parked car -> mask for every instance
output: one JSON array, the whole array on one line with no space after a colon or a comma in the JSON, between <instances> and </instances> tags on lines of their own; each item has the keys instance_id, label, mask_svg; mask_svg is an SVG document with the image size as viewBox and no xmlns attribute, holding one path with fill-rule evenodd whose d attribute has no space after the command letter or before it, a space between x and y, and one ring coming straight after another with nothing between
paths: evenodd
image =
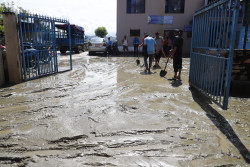
<instances>
[{"instance_id":1,"label":"parked car","mask_svg":"<svg viewBox=\"0 0 250 167\"><path fill-rule=\"evenodd\" d=\"M89 47L89 55L91 55L96 52L101 52L105 54L107 54L106 42L104 38L92 38L91 40L90 38Z\"/></svg>"}]
</instances>

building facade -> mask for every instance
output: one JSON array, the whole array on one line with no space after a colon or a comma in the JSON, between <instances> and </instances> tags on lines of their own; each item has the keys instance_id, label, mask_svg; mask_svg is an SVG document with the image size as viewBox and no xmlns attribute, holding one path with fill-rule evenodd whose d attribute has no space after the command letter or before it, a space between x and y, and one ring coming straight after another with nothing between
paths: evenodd
<instances>
[{"instance_id":1,"label":"building facade","mask_svg":"<svg viewBox=\"0 0 250 167\"><path fill-rule=\"evenodd\" d=\"M136 36L140 37L140 43L142 40L144 32L147 32L150 36L154 36L157 31L162 36L168 36L173 37L173 29L178 29L182 30L183 40L184 38L183 54L189 55L190 51L192 32L192 25L193 15L195 11L204 6L205 2L204 0L117 0L117 35L118 45L122 45L122 39L126 34L129 44L129 46L133 46L133 38Z\"/></svg>"}]
</instances>

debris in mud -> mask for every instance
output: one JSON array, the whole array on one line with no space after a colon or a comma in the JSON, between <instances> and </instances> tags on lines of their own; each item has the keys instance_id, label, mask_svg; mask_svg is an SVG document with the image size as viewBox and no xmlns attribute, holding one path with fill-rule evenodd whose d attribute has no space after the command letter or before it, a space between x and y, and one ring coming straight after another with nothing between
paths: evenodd
<instances>
[{"instance_id":1,"label":"debris in mud","mask_svg":"<svg viewBox=\"0 0 250 167\"><path fill-rule=\"evenodd\" d=\"M88 117L89 120L91 120L96 123L99 123L99 121L97 121L91 117Z\"/></svg>"},{"instance_id":2,"label":"debris in mud","mask_svg":"<svg viewBox=\"0 0 250 167\"><path fill-rule=\"evenodd\" d=\"M0 96L5 98L8 97L9 97L13 95L12 93L4 95Z\"/></svg>"}]
</instances>

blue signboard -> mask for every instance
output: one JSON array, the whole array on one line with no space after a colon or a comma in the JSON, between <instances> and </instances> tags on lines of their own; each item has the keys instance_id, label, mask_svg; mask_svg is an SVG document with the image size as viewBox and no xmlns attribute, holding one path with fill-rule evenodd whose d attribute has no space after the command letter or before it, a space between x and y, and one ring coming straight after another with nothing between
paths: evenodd
<instances>
[{"instance_id":1,"label":"blue signboard","mask_svg":"<svg viewBox=\"0 0 250 167\"><path fill-rule=\"evenodd\" d=\"M184 25L184 32L192 32L192 26L190 25Z\"/></svg>"},{"instance_id":2,"label":"blue signboard","mask_svg":"<svg viewBox=\"0 0 250 167\"><path fill-rule=\"evenodd\" d=\"M148 23L151 24L173 24L173 16L161 16L153 15L149 15L148 18Z\"/></svg>"}]
</instances>

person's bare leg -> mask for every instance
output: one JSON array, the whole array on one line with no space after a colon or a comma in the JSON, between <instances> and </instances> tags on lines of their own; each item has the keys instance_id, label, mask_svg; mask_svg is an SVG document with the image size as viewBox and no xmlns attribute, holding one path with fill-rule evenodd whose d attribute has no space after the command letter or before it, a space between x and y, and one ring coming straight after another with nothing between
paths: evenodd
<instances>
[{"instance_id":1,"label":"person's bare leg","mask_svg":"<svg viewBox=\"0 0 250 167\"><path fill-rule=\"evenodd\" d=\"M173 79L177 79L177 72L175 72L174 75Z\"/></svg>"},{"instance_id":2,"label":"person's bare leg","mask_svg":"<svg viewBox=\"0 0 250 167\"><path fill-rule=\"evenodd\" d=\"M179 71L179 75L177 77L180 81L181 77L181 71L182 69L177 70Z\"/></svg>"}]
</instances>

